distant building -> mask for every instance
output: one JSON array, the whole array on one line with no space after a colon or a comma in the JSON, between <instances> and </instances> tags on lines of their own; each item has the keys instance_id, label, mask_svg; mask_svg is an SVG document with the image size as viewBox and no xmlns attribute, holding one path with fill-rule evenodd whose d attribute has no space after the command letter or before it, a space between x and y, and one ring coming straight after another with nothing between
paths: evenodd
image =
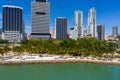
<instances>
[{"instance_id":1,"label":"distant building","mask_svg":"<svg viewBox=\"0 0 120 80\"><path fill-rule=\"evenodd\" d=\"M115 36L111 35L107 36L108 38L108 40L115 40L116 39Z\"/></svg>"},{"instance_id":2,"label":"distant building","mask_svg":"<svg viewBox=\"0 0 120 80\"><path fill-rule=\"evenodd\" d=\"M54 38L55 38L55 28L53 28L51 32L51 37Z\"/></svg>"},{"instance_id":3,"label":"distant building","mask_svg":"<svg viewBox=\"0 0 120 80\"><path fill-rule=\"evenodd\" d=\"M27 39L27 33L24 33L24 39Z\"/></svg>"},{"instance_id":4,"label":"distant building","mask_svg":"<svg viewBox=\"0 0 120 80\"><path fill-rule=\"evenodd\" d=\"M84 32L83 29L84 31L83 26L83 12L78 10L76 11L75 12L75 18L74 16L75 20L74 18L75 24L75 29L79 29L77 30L78 32L78 36L81 37L82 37Z\"/></svg>"},{"instance_id":5,"label":"distant building","mask_svg":"<svg viewBox=\"0 0 120 80\"><path fill-rule=\"evenodd\" d=\"M69 38L72 38L72 31L74 30L74 26L73 28L70 28L70 31Z\"/></svg>"},{"instance_id":6,"label":"distant building","mask_svg":"<svg viewBox=\"0 0 120 80\"><path fill-rule=\"evenodd\" d=\"M110 35L105 35L105 39L106 41L109 40L108 36Z\"/></svg>"},{"instance_id":7,"label":"distant building","mask_svg":"<svg viewBox=\"0 0 120 80\"><path fill-rule=\"evenodd\" d=\"M91 35L93 37L97 37L97 33L96 24L96 12L95 8L91 8L88 14L88 22L87 35Z\"/></svg>"},{"instance_id":8,"label":"distant building","mask_svg":"<svg viewBox=\"0 0 120 80\"><path fill-rule=\"evenodd\" d=\"M23 13L23 8L16 6L8 5L4 5L3 8L3 20L2 35L2 39L11 41L12 42L19 42L24 39L23 37L24 35L25 30L24 32L25 29L24 28Z\"/></svg>"},{"instance_id":9,"label":"distant building","mask_svg":"<svg viewBox=\"0 0 120 80\"><path fill-rule=\"evenodd\" d=\"M84 35L82 36L86 37L87 35L87 30L88 29L84 28L84 34L83 32Z\"/></svg>"},{"instance_id":10,"label":"distant building","mask_svg":"<svg viewBox=\"0 0 120 80\"><path fill-rule=\"evenodd\" d=\"M74 26L75 27L71 28L70 33L70 38L73 39L78 40L76 39L80 38L84 36L84 32L83 21L83 12L79 10L77 10L76 12L75 10L74 22Z\"/></svg>"},{"instance_id":11,"label":"distant building","mask_svg":"<svg viewBox=\"0 0 120 80\"><path fill-rule=\"evenodd\" d=\"M2 39L2 28L0 28L0 39Z\"/></svg>"},{"instance_id":12,"label":"distant building","mask_svg":"<svg viewBox=\"0 0 120 80\"><path fill-rule=\"evenodd\" d=\"M78 39L78 29L76 28L71 28L70 33L70 38L76 40Z\"/></svg>"},{"instance_id":13,"label":"distant building","mask_svg":"<svg viewBox=\"0 0 120 80\"><path fill-rule=\"evenodd\" d=\"M116 37L118 36L118 26L114 26L112 29L112 35Z\"/></svg>"},{"instance_id":14,"label":"distant building","mask_svg":"<svg viewBox=\"0 0 120 80\"><path fill-rule=\"evenodd\" d=\"M99 40L104 40L105 34L105 29L104 25L97 25L97 33L98 35L97 36Z\"/></svg>"},{"instance_id":15,"label":"distant building","mask_svg":"<svg viewBox=\"0 0 120 80\"><path fill-rule=\"evenodd\" d=\"M56 26L56 39L63 40L63 39L67 39L68 38L67 31L67 24L68 26L67 22L67 18L60 17L56 18L56 22L55 20Z\"/></svg>"},{"instance_id":16,"label":"distant building","mask_svg":"<svg viewBox=\"0 0 120 80\"><path fill-rule=\"evenodd\" d=\"M2 35L2 28L0 28L0 35Z\"/></svg>"},{"instance_id":17,"label":"distant building","mask_svg":"<svg viewBox=\"0 0 120 80\"><path fill-rule=\"evenodd\" d=\"M47 2L47 0L34 0L32 3L32 27L31 31L32 29L31 38L34 39L42 39L46 40L50 38L51 37L50 32L50 25L49 27L50 21L50 4L51 3Z\"/></svg>"}]
</instances>

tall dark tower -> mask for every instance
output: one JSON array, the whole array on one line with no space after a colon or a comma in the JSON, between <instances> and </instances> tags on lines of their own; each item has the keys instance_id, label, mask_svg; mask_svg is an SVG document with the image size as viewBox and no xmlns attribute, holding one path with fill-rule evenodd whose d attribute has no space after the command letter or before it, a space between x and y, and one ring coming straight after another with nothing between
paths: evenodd
<instances>
[{"instance_id":1,"label":"tall dark tower","mask_svg":"<svg viewBox=\"0 0 120 80\"><path fill-rule=\"evenodd\" d=\"M98 35L97 36L99 40L104 40L105 32L105 26L103 25L97 25L97 33Z\"/></svg>"},{"instance_id":2,"label":"tall dark tower","mask_svg":"<svg viewBox=\"0 0 120 80\"><path fill-rule=\"evenodd\" d=\"M67 39L68 38L67 35L67 26L68 22L67 24L67 18L59 17L57 18L56 19L56 39L61 40Z\"/></svg>"},{"instance_id":3,"label":"tall dark tower","mask_svg":"<svg viewBox=\"0 0 120 80\"><path fill-rule=\"evenodd\" d=\"M114 26L112 29L112 35L116 37L118 36L118 26Z\"/></svg>"},{"instance_id":4,"label":"tall dark tower","mask_svg":"<svg viewBox=\"0 0 120 80\"><path fill-rule=\"evenodd\" d=\"M42 39L46 40L50 38L51 37L49 28L50 22L50 3L46 1L48 0L34 0L34 2L32 2L32 27L31 31L32 29L31 38L34 39Z\"/></svg>"},{"instance_id":5,"label":"tall dark tower","mask_svg":"<svg viewBox=\"0 0 120 80\"><path fill-rule=\"evenodd\" d=\"M24 31L24 28L23 23L24 25L23 20L23 8L19 7L19 6L5 5L3 7L3 29L2 27L3 31L3 35L2 39L8 40L14 42L12 41L20 42L22 40Z\"/></svg>"}]
</instances>

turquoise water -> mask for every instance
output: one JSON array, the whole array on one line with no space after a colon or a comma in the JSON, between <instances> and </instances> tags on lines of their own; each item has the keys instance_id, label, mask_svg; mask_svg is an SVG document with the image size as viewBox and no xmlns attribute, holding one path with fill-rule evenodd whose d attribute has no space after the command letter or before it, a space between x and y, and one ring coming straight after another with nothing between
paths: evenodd
<instances>
[{"instance_id":1,"label":"turquoise water","mask_svg":"<svg viewBox=\"0 0 120 80\"><path fill-rule=\"evenodd\" d=\"M0 80L120 80L120 66L105 65L97 64L78 63L74 63L70 64L66 63L67 64L45 64L29 65L24 65L8 66L0 66Z\"/></svg>"}]
</instances>

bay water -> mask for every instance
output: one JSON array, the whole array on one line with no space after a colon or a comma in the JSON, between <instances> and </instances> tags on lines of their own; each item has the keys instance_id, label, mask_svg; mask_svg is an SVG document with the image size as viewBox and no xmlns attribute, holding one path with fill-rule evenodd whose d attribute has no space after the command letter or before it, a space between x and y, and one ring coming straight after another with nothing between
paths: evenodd
<instances>
[{"instance_id":1,"label":"bay water","mask_svg":"<svg viewBox=\"0 0 120 80\"><path fill-rule=\"evenodd\" d=\"M0 65L0 80L120 80L120 66L108 65L97 64L83 63L66 63L62 64L39 64L23 65Z\"/></svg>"}]
</instances>

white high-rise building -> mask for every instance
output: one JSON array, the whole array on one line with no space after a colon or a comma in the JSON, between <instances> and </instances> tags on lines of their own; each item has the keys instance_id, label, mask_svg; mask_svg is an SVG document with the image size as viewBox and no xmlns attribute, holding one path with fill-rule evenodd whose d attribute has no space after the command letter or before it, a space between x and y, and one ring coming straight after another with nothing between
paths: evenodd
<instances>
[{"instance_id":1,"label":"white high-rise building","mask_svg":"<svg viewBox=\"0 0 120 80\"><path fill-rule=\"evenodd\" d=\"M97 37L97 33L96 24L96 12L95 8L91 8L88 14L88 22L87 35L91 35L93 37Z\"/></svg>"},{"instance_id":2,"label":"white high-rise building","mask_svg":"<svg viewBox=\"0 0 120 80\"><path fill-rule=\"evenodd\" d=\"M83 36L83 29L84 31L83 26L83 12L78 10L76 11L75 12L75 29L78 29L78 35L79 37Z\"/></svg>"}]
</instances>

